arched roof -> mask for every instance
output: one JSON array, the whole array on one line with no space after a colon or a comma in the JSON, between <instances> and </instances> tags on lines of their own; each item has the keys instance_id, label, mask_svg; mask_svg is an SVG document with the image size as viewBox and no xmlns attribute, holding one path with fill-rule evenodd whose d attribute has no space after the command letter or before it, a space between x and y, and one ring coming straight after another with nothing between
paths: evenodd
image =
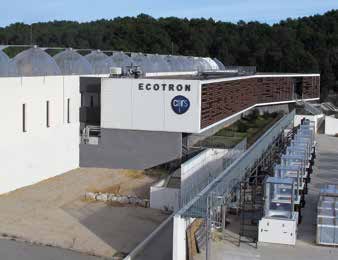
<instances>
[{"instance_id":1,"label":"arched roof","mask_svg":"<svg viewBox=\"0 0 338 260\"><path fill-rule=\"evenodd\" d=\"M154 72L155 70L155 69L152 63L146 55L142 53L132 53L131 56L132 61L133 65L141 66L140 67L143 72Z\"/></svg>"},{"instance_id":2,"label":"arched roof","mask_svg":"<svg viewBox=\"0 0 338 260\"><path fill-rule=\"evenodd\" d=\"M213 59L214 61L218 66L219 70L225 70L225 66L224 65L221 61L216 58Z\"/></svg>"},{"instance_id":3,"label":"arched roof","mask_svg":"<svg viewBox=\"0 0 338 260\"><path fill-rule=\"evenodd\" d=\"M1 50L0 51L0 77L16 76L18 75L17 70L15 63L11 61L7 55Z\"/></svg>"},{"instance_id":4,"label":"arched roof","mask_svg":"<svg viewBox=\"0 0 338 260\"><path fill-rule=\"evenodd\" d=\"M113 67L113 61L107 55L102 52L98 50L94 51L93 51L87 55L85 57L91 65L94 74L109 74L110 72L110 67Z\"/></svg>"},{"instance_id":5,"label":"arched roof","mask_svg":"<svg viewBox=\"0 0 338 260\"><path fill-rule=\"evenodd\" d=\"M93 70L92 67L88 61L81 55L72 49L67 49L55 55L54 58L60 69L63 75L84 75L93 74Z\"/></svg>"},{"instance_id":6,"label":"arched roof","mask_svg":"<svg viewBox=\"0 0 338 260\"><path fill-rule=\"evenodd\" d=\"M170 71L170 67L169 65L163 56L156 54L149 54L147 56L149 60L152 64L153 72L168 72Z\"/></svg>"},{"instance_id":7,"label":"arched roof","mask_svg":"<svg viewBox=\"0 0 338 260\"><path fill-rule=\"evenodd\" d=\"M110 56L110 58L112 62L112 66L114 67L118 67L125 68L127 66L131 66L132 62L132 60L129 56L122 52L114 52L112 56Z\"/></svg>"},{"instance_id":8,"label":"arched roof","mask_svg":"<svg viewBox=\"0 0 338 260\"><path fill-rule=\"evenodd\" d=\"M180 60L180 59L175 56L169 55L167 57L166 55L166 60L168 63L172 72L179 72L184 70L184 66Z\"/></svg>"},{"instance_id":9,"label":"arched roof","mask_svg":"<svg viewBox=\"0 0 338 260\"><path fill-rule=\"evenodd\" d=\"M13 61L16 67L19 76L39 76L56 75L60 75L61 71L55 61L51 56L41 49L36 46L21 52L14 57Z\"/></svg>"}]
</instances>

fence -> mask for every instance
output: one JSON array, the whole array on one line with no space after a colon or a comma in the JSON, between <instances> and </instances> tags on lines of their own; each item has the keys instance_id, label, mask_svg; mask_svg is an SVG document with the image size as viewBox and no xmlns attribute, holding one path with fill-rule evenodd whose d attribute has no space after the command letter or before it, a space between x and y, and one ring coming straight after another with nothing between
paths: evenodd
<instances>
[{"instance_id":1,"label":"fence","mask_svg":"<svg viewBox=\"0 0 338 260\"><path fill-rule=\"evenodd\" d=\"M247 172L261 159L262 155L266 153L276 141L287 127L292 124L295 114L295 110L283 117L265 133L246 151L233 160L230 166L225 168L222 172L217 174L215 178L197 194L182 208L174 215L173 248L173 259L176 260L186 259L186 229L194 218L202 218L205 220L206 240L206 254L208 257L208 249L210 249L208 245L210 228L211 228L210 214L215 214L214 210L220 210L230 196L231 193L245 177Z\"/></svg>"},{"instance_id":2,"label":"fence","mask_svg":"<svg viewBox=\"0 0 338 260\"><path fill-rule=\"evenodd\" d=\"M205 150L181 165L181 195L180 206L182 207L190 201L202 190L210 183L225 169L230 166L232 162L246 150L247 143L246 138L239 143L234 147L230 149L217 149L211 148Z\"/></svg>"}]
</instances>

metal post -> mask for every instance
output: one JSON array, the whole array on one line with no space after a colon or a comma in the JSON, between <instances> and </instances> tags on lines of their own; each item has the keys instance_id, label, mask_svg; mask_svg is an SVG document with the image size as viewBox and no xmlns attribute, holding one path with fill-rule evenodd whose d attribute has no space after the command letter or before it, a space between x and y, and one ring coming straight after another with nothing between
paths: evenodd
<instances>
[{"instance_id":1,"label":"metal post","mask_svg":"<svg viewBox=\"0 0 338 260\"><path fill-rule=\"evenodd\" d=\"M212 207L211 206L212 202L211 195L212 197L212 193L207 196L207 202L206 211L207 209L206 216L206 260L209 260L210 258L210 231L211 225L210 220L211 222L210 215L210 211Z\"/></svg>"}]
</instances>

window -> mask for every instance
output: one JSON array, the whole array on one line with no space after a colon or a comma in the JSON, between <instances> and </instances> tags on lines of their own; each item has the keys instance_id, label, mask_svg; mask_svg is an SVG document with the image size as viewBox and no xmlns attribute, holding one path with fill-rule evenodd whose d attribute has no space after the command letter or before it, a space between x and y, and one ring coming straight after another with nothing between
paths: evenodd
<instances>
[{"instance_id":1,"label":"window","mask_svg":"<svg viewBox=\"0 0 338 260\"><path fill-rule=\"evenodd\" d=\"M90 100L90 107L93 108L94 106L94 96L91 95Z\"/></svg>"},{"instance_id":2,"label":"window","mask_svg":"<svg viewBox=\"0 0 338 260\"><path fill-rule=\"evenodd\" d=\"M70 123L70 98L68 98L67 101L67 123Z\"/></svg>"},{"instance_id":3,"label":"window","mask_svg":"<svg viewBox=\"0 0 338 260\"><path fill-rule=\"evenodd\" d=\"M50 123L49 110L50 112L49 105L49 101L46 101L46 127L49 128L50 127Z\"/></svg>"},{"instance_id":4,"label":"window","mask_svg":"<svg viewBox=\"0 0 338 260\"><path fill-rule=\"evenodd\" d=\"M26 104L22 104L22 130L23 132L27 132L26 117Z\"/></svg>"},{"instance_id":5,"label":"window","mask_svg":"<svg viewBox=\"0 0 338 260\"><path fill-rule=\"evenodd\" d=\"M85 106L84 105L84 95L82 91L81 93L81 107Z\"/></svg>"}]
</instances>

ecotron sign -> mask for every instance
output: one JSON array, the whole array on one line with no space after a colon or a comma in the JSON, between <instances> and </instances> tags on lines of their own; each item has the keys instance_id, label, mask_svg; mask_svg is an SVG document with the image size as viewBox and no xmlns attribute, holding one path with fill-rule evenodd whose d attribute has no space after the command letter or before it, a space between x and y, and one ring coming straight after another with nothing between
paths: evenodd
<instances>
[{"instance_id":1,"label":"ecotron sign","mask_svg":"<svg viewBox=\"0 0 338 260\"><path fill-rule=\"evenodd\" d=\"M190 106L190 100L185 97L181 95L177 95L179 96L176 96L172 99L171 104L172 110L177 114L183 114L188 111L188 110Z\"/></svg>"},{"instance_id":2,"label":"ecotron sign","mask_svg":"<svg viewBox=\"0 0 338 260\"><path fill-rule=\"evenodd\" d=\"M139 83L138 86L138 90L143 91L152 91L179 92L190 92L191 90L191 85L189 84L176 84L158 83Z\"/></svg>"}]
</instances>

